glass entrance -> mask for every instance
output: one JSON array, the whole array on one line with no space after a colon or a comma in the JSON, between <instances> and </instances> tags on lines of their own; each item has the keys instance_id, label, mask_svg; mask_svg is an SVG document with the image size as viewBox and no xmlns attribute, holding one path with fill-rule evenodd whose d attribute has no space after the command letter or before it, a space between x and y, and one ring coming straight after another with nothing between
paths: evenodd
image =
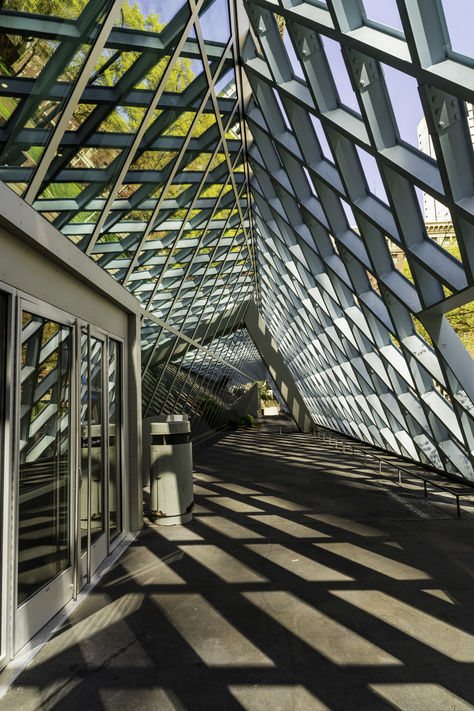
<instances>
[{"instance_id":1,"label":"glass entrance","mask_svg":"<svg viewBox=\"0 0 474 711\"><path fill-rule=\"evenodd\" d=\"M81 332L81 378L80 395L81 399L80 416L81 444L80 529L82 563L80 573L82 584L90 580L91 575L109 551L110 545L122 530L121 461L121 351L119 342L96 333L87 328Z\"/></svg>"},{"instance_id":2,"label":"glass entrance","mask_svg":"<svg viewBox=\"0 0 474 711\"><path fill-rule=\"evenodd\" d=\"M23 603L55 577L70 566L70 400L71 328L51 320L24 311L22 315L21 346L21 370L19 474L18 575L18 606Z\"/></svg>"},{"instance_id":3,"label":"glass entrance","mask_svg":"<svg viewBox=\"0 0 474 711\"><path fill-rule=\"evenodd\" d=\"M18 484L17 553L15 650L21 648L72 596L72 576L71 455L71 387L72 327L45 315L39 315L24 309L21 314L20 329L18 427Z\"/></svg>"},{"instance_id":4,"label":"glass entrance","mask_svg":"<svg viewBox=\"0 0 474 711\"><path fill-rule=\"evenodd\" d=\"M81 552L87 551L105 530L104 507L104 351L104 342L86 332L82 332L81 339L81 476Z\"/></svg>"},{"instance_id":5,"label":"glass entrance","mask_svg":"<svg viewBox=\"0 0 474 711\"><path fill-rule=\"evenodd\" d=\"M122 419L121 404L121 357L120 344L110 338L108 346L108 455L109 477L109 538L112 543L122 530L121 491L121 423Z\"/></svg>"},{"instance_id":6,"label":"glass entrance","mask_svg":"<svg viewBox=\"0 0 474 711\"><path fill-rule=\"evenodd\" d=\"M21 314L21 345L18 375L19 388L18 417L18 529L16 593L15 651L19 649L90 580L91 576L109 552L110 545L122 530L121 459L122 390L121 383L121 343L88 328L82 330L72 321L63 323L48 316L58 313L45 308L41 316L23 307ZM2 440L4 382L0 377L0 444ZM0 340L0 376L5 366L4 339ZM0 337L4 322L4 309L0 293Z\"/></svg>"}]
</instances>

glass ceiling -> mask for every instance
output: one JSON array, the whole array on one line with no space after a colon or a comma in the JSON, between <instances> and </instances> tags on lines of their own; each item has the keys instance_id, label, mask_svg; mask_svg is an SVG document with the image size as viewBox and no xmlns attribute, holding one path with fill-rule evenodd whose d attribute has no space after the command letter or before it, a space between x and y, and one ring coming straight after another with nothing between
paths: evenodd
<instances>
[{"instance_id":1,"label":"glass ceiling","mask_svg":"<svg viewBox=\"0 0 474 711\"><path fill-rule=\"evenodd\" d=\"M235 50L226 0L190 3L139 2L32 0L5 0L2 10L2 75L0 85L0 178L132 293L149 313L180 329L219 311L215 293L229 293L238 284L234 298L247 299L252 291L253 271L249 239L248 184L243 164L240 108L235 89ZM220 19L216 33L216 8Z\"/></svg>"},{"instance_id":2,"label":"glass ceiling","mask_svg":"<svg viewBox=\"0 0 474 711\"><path fill-rule=\"evenodd\" d=\"M474 62L446 2L351 0L236 0L142 0L134 4L120 0L4 0L0 14L0 178L137 298L143 309L144 378L158 368L150 390L158 393L164 376L158 369L165 353L168 372L206 367L204 354L181 349L170 327L194 339L205 332L210 352L224 343L229 358L235 341L218 326L229 321L235 334L240 333L245 303L253 295L316 422L456 475L474 479L474 152ZM244 333L241 338L251 361L256 356Z\"/></svg>"}]
</instances>

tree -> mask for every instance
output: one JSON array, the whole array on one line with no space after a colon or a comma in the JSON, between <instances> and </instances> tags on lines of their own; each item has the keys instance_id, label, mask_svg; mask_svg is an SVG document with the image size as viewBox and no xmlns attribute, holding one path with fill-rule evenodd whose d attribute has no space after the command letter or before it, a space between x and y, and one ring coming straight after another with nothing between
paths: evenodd
<instances>
[{"instance_id":1,"label":"tree","mask_svg":"<svg viewBox=\"0 0 474 711\"><path fill-rule=\"evenodd\" d=\"M444 315L469 353L474 359L474 301L470 302ZM461 262L461 253L456 240L443 248ZM431 346L432 341L423 325L417 319L413 318L416 330ZM413 283L413 278L407 261L405 257L403 264L402 271L405 276ZM445 288L446 296L448 290Z\"/></svg>"}]
</instances>

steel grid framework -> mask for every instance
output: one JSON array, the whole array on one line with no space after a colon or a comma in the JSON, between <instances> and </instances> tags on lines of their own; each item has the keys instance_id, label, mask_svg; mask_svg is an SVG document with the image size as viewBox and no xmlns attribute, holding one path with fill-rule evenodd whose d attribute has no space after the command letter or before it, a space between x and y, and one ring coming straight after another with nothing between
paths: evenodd
<instances>
[{"instance_id":1,"label":"steel grid framework","mask_svg":"<svg viewBox=\"0 0 474 711\"><path fill-rule=\"evenodd\" d=\"M122 0L4 0L0 14L0 177L139 300L143 315L142 341L145 411L186 405L197 396L216 391L225 379L241 382L262 372L254 348L241 327L246 302L253 294L315 421L456 475L474 479L474 372L472 360L450 324L450 314L474 300L474 163L465 102L474 103L474 62L452 51L440 0L396 0L403 32L367 18L362 0L176 0L167 19L146 15ZM416 81L436 157L429 157L401 138L384 66ZM457 239L455 257L427 234L415 187L448 207ZM371 193L372 175L365 171L369 160L379 173L385 194L382 199ZM404 257L405 269L393 261L390 244ZM350 81L351 103L340 72Z\"/></svg>"},{"instance_id":2,"label":"steel grid framework","mask_svg":"<svg viewBox=\"0 0 474 711\"><path fill-rule=\"evenodd\" d=\"M449 313L474 301L474 160L465 102L474 103L474 60L452 52L441 1L396 0L403 31L390 28L367 18L362 0L293 1L254 0L244 3L253 29L242 50L242 60L252 93L246 116L254 144L249 152L256 223L260 309L289 366L316 422L467 479L474 479L474 371L472 359L449 322ZM391 67L415 79L437 158L430 158L401 137L386 78ZM449 207L456 236L459 259L428 236L414 186ZM369 155L383 182L386 199L377 198L370 190L371 176L365 172L360 158ZM405 255L405 274L392 257L390 243ZM342 54L341 66L335 66L333 43ZM342 72L350 79L348 103ZM409 103L403 110L416 112Z\"/></svg>"},{"instance_id":3,"label":"steel grid framework","mask_svg":"<svg viewBox=\"0 0 474 711\"><path fill-rule=\"evenodd\" d=\"M241 106L235 91L235 40L226 1L219 3L223 14L219 42L205 39L212 30L207 19L213 0L175 3L175 12L166 24L120 1L57 3L53 10L64 17L41 16L42 0L6 0L0 18L4 46L0 97L2 111L0 177L138 298L144 310L178 328L215 313L210 297L216 287L228 293L238 284L238 299L249 298L253 284L253 271L249 240L247 184L240 136Z\"/></svg>"},{"instance_id":4,"label":"steel grid framework","mask_svg":"<svg viewBox=\"0 0 474 711\"><path fill-rule=\"evenodd\" d=\"M137 298L143 311L142 341L145 415L183 403L182 392L190 411L212 384L227 382L228 387L263 376L248 336L238 337L220 327L232 309L232 329L235 333L241 326L244 305L251 296L255 279L249 227L248 176L241 137L242 103L236 92L235 69L237 58L235 19L227 0L193 0L172 2L164 19L123 0L71 0L5 0L0 14L2 77L0 84L0 177ZM217 6L220 14L217 32L213 12ZM195 338L205 324L199 341Z\"/></svg>"}]
</instances>

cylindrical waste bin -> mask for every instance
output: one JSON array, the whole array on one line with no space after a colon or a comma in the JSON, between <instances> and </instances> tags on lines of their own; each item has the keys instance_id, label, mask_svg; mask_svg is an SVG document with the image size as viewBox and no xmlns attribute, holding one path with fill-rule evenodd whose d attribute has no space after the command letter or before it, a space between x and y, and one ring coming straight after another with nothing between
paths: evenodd
<instances>
[{"instance_id":1,"label":"cylindrical waste bin","mask_svg":"<svg viewBox=\"0 0 474 711\"><path fill-rule=\"evenodd\" d=\"M155 418L150 423L149 445L150 449L150 474L151 496L150 507L156 523L160 525L173 525L185 523L191 520L193 504L192 453L190 437L190 424L186 415L172 415L161 418Z\"/></svg>"}]
</instances>

